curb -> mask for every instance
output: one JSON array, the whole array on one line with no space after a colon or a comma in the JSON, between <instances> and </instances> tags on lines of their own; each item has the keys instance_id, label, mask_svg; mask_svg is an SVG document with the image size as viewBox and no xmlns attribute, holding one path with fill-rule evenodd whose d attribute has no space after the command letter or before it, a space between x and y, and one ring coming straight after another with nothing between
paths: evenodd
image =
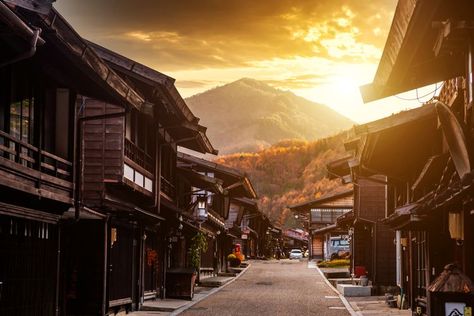
<instances>
[{"instance_id":1,"label":"curb","mask_svg":"<svg viewBox=\"0 0 474 316\"><path fill-rule=\"evenodd\" d=\"M335 287L328 281L320 269L316 264L315 267L315 268L321 276L326 284L335 292L344 305L347 310L350 314L352 316L362 316L362 313L358 312L355 311L345 297L339 293Z\"/></svg>"},{"instance_id":2,"label":"curb","mask_svg":"<svg viewBox=\"0 0 474 316\"><path fill-rule=\"evenodd\" d=\"M234 278L228 282L221 286L217 288L215 288L210 291L204 296L193 301L175 310L171 313L170 312L170 316L175 316L180 314L211 295L212 295L234 282L244 274L245 274L247 270L251 267L251 263L249 263L247 267L243 270Z\"/></svg>"}]
</instances>

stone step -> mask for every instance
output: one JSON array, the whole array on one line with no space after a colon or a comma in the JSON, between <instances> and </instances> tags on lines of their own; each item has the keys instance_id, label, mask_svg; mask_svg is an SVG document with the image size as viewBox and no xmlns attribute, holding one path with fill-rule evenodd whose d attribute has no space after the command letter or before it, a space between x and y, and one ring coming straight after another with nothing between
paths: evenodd
<instances>
[{"instance_id":1,"label":"stone step","mask_svg":"<svg viewBox=\"0 0 474 316\"><path fill-rule=\"evenodd\" d=\"M219 287L227 283L233 279L233 277L232 277L216 276L218 277L213 277L207 278L203 280L200 282L200 286L205 287Z\"/></svg>"},{"instance_id":2,"label":"stone step","mask_svg":"<svg viewBox=\"0 0 474 316\"><path fill-rule=\"evenodd\" d=\"M356 297L371 296L372 288L372 286L366 286L347 284L337 284L337 289L343 296L348 297Z\"/></svg>"}]
</instances>

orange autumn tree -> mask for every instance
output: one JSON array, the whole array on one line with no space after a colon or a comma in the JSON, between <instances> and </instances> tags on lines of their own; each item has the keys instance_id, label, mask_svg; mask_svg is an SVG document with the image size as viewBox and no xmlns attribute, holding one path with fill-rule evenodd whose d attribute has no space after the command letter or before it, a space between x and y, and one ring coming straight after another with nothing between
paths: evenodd
<instances>
[{"instance_id":1,"label":"orange autumn tree","mask_svg":"<svg viewBox=\"0 0 474 316\"><path fill-rule=\"evenodd\" d=\"M339 181L328 179L326 173L326 164L337 159L347 155L342 144L351 137L351 132L344 132L334 136L311 142L300 140L283 140L269 147L254 153L239 153L218 157L217 162L242 171L248 175L254 186L260 198L259 203L260 208L274 221L285 227L294 227L298 225L293 219L287 207L289 205L300 203L313 199L325 194L344 190Z\"/></svg>"}]
</instances>

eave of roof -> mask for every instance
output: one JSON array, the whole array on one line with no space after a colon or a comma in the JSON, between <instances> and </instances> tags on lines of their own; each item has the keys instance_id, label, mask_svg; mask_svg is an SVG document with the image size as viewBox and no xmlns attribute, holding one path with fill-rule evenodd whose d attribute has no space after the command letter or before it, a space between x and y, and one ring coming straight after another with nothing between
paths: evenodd
<instances>
[{"instance_id":1,"label":"eave of roof","mask_svg":"<svg viewBox=\"0 0 474 316\"><path fill-rule=\"evenodd\" d=\"M462 15L466 12L473 11L462 8L471 5L468 1L456 2L445 0L422 1L416 0L399 0L381 59L373 82L360 88L364 102L369 102L413 89L456 77L464 73L464 64L462 55L449 53L436 55L434 51L440 30L433 28L432 23L456 19L458 15Z\"/></svg>"},{"instance_id":2,"label":"eave of roof","mask_svg":"<svg viewBox=\"0 0 474 316\"><path fill-rule=\"evenodd\" d=\"M210 191L217 194L224 194L224 190L222 186L223 181L217 178L214 178L203 175L188 169L178 167L178 172L184 175L190 182L192 186L203 190Z\"/></svg>"},{"instance_id":3,"label":"eave of roof","mask_svg":"<svg viewBox=\"0 0 474 316\"><path fill-rule=\"evenodd\" d=\"M131 87L102 60L91 46L87 43L57 11L53 8L48 15L39 15L30 11L24 11L25 15L32 16L36 23L46 32L48 37L46 40L53 38L59 42L68 50L68 52L83 64L83 69L93 76L97 83L111 95L120 104L126 107L141 109L146 101Z\"/></svg>"},{"instance_id":4,"label":"eave of roof","mask_svg":"<svg viewBox=\"0 0 474 316\"><path fill-rule=\"evenodd\" d=\"M165 98L171 100L181 120L178 126L169 126L163 125L163 129L168 129L170 134L172 134L178 144L183 147L202 153L218 154L218 150L215 149L206 134L207 128L198 124L199 120L191 111L177 90L174 84L175 79L144 65L103 47L95 43L89 42L90 44L101 58L107 61L110 66L119 72L131 75L138 80L152 87L158 86L164 88L163 90L166 94ZM180 138L179 134L182 134Z\"/></svg>"},{"instance_id":5,"label":"eave of roof","mask_svg":"<svg viewBox=\"0 0 474 316\"><path fill-rule=\"evenodd\" d=\"M393 128L418 120L425 118L431 117L436 115L436 111L434 103L429 103L419 107L409 110L403 111L399 113L374 121L360 125L354 126L354 131L356 135L374 133Z\"/></svg>"},{"instance_id":6,"label":"eave of roof","mask_svg":"<svg viewBox=\"0 0 474 316\"><path fill-rule=\"evenodd\" d=\"M247 193L247 198L257 199L257 195L255 190L250 180L244 174L237 170L214 162L204 159L193 156L182 152L178 152L177 156L178 160L183 162L197 165L202 168L206 169L213 172L220 173L224 174L233 178L235 178L235 184L239 181L241 182L240 185L244 188Z\"/></svg>"},{"instance_id":7,"label":"eave of roof","mask_svg":"<svg viewBox=\"0 0 474 316\"><path fill-rule=\"evenodd\" d=\"M315 207L319 205L324 205L324 204L341 198L348 197L354 194L354 193L353 189L349 189L342 192L335 193L326 195L317 199L302 203L290 206L288 206L289 209L293 211L301 211L301 209L309 210L310 209ZM334 208L345 208L346 205L336 206L335 204Z\"/></svg>"},{"instance_id":8,"label":"eave of roof","mask_svg":"<svg viewBox=\"0 0 474 316\"><path fill-rule=\"evenodd\" d=\"M4 22L8 27L10 27L13 32L17 34L21 37L26 41L30 42L36 32L33 30L17 15L6 5L0 1L0 20ZM37 45L42 45L46 42L40 36L37 41Z\"/></svg>"},{"instance_id":9,"label":"eave of roof","mask_svg":"<svg viewBox=\"0 0 474 316\"><path fill-rule=\"evenodd\" d=\"M92 42L88 42L94 49L100 57L106 61L114 67L116 67L120 70L129 72L134 74L144 82L147 84L152 86L157 85L164 87L166 91L175 104L180 111L181 115L188 121L196 125L200 120L191 111L177 90L174 84L175 83L175 79L144 65Z\"/></svg>"}]
</instances>

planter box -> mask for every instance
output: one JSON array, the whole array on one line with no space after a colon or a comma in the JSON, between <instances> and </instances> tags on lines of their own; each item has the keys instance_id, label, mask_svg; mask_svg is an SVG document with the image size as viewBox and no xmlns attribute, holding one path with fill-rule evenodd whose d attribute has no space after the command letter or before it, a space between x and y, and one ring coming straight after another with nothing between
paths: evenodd
<instances>
[{"instance_id":1,"label":"planter box","mask_svg":"<svg viewBox=\"0 0 474 316\"><path fill-rule=\"evenodd\" d=\"M171 269L166 272L166 297L173 298L181 298L192 299L194 295L194 287L196 278L196 274L194 268L180 268L176 269Z\"/></svg>"}]
</instances>

